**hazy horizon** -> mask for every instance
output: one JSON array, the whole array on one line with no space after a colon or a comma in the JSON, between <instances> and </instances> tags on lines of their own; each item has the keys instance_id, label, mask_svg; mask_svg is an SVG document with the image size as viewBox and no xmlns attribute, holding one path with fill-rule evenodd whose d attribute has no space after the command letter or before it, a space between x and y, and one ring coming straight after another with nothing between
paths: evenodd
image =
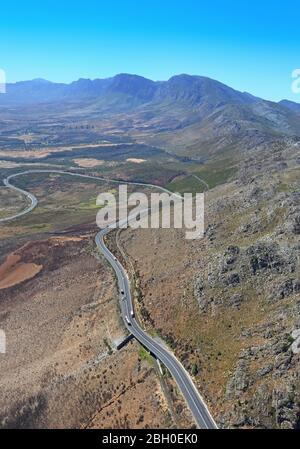
<instances>
[{"instance_id":1,"label":"hazy horizon","mask_svg":"<svg viewBox=\"0 0 300 449\"><path fill-rule=\"evenodd\" d=\"M161 79L157 80L141 75L137 73L128 73L123 72L114 74L110 77L101 77L101 76L94 78L76 78L68 82L60 81L55 81L48 79L39 77L25 80L21 80L11 83L7 84L13 84L25 82L43 81L55 84L64 84L68 85L79 81L80 80L88 80L93 81L101 79L108 79L118 75L126 75L142 77L151 80L155 82L163 82L167 81L173 77L182 75L202 77L205 78L211 78L204 75L184 73L178 73L173 75L167 79ZM222 84L226 85L231 88L238 91L235 86L226 84L221 80L214 79L214 81L220 82ZM279 100L270 100L263 97L258 97L264 100L275 101L273 102L278 102L282 100L290 100L287 98L282 98ZM300 95L297 102L297 98L289 101L292 101L300 104ZM240 91L247 94L254 95L252 92L246 91Z\"/></svg>"},{"instance_id":2,"label":"hazy horizon","mask_svg":"<svg viewBox=\"0 0 300 449\"><path fill-rule=\"evenodd\" d=\"M250 6L230 0L224 1L218 0L212 5L192 0L174 3L167 0L162 4L156 0L144 3L131 0L125 3L117 0L112 4L91 0L85 7L69 1L62 3L45 0L42 9L38 1L30 0L25 3L20 2L1 5L0 47L1 51L0 68L5 71L8 83L41 78L57 82L69 83L79 78L107 78L119 73L131 73L155 80L167 80L174 74L186 73L204 76L217 80L240 91L245 91L266 99L277 101L285 98L299 103L300 95L291 92L292 72L300 66L299 54L298 19L292 8L282 8L282 2L260 1L254 0Z\"/></svg>"}]
</instances>

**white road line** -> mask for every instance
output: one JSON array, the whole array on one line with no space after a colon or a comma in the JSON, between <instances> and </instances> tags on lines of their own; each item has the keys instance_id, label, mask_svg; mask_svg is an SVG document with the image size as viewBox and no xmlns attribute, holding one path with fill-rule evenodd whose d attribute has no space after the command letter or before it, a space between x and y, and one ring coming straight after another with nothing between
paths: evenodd
<instances>
[{"instance_id":1,"label":"white road line","mask_svg":"<svg viewBox=\"0 0 300 449\"><path fill-rule=\"evenodd\" d=\"M168 367L169 366L175 373L177 377L182 385L180 389L189 406L187 398L191 401L206 428L218 428L200 394L194 384L192 379L183 366L176 358L173 353L159 345L156 341L151 339L139 326L134 318L130 319L133 325L129 326L123 316L124 323L130 332L134 330L133 334L152 352ZM31 205L19 213L13 216L0 219L0 223L12 220L27 214L35 208L38 202L34 195L15 186L10 183L11 179L27 174L42 173L54 173L104 181L108 183L121 183L135 185L140 185L158 189L170 194L174 193L162 187L147 183L107 179L102 177L81 174L57 170L28 170L10 175L3 181L6 186L23 194L30 200ZM128 318L129 316L129 304L132 309L132 300L130 291L129 280L126 272L119 261L115 262L114 256L105 245L103 237L114 228L111 224L107 229L99 232L95 237L96 244L101 250L116 272L119 284L128 294L125 302ZM199 402L206 412L206 416L197 403L190 389L193 391ZM190 408L198 425L200 425L191 407ZM119 274L120 272L122 281L120 282ZM127 277L122 279L122 274Z\"/></svg>"}]
</instances>

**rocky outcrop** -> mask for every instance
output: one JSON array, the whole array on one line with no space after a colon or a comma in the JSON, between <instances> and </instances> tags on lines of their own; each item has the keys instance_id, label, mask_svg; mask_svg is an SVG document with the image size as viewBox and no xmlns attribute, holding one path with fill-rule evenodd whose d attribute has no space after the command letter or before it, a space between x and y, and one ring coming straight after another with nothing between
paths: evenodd
<instances>
[{"instance_id":1,"label":"rocky outcrop","mask_svg":"<svg viewBox=\"0 0 300 449\"><path fill-rule=\"evenodd\" d=\"M257 151L256 157L250 157L247 164L239 174L239 179L221 196L215 199L208 214L211 220L206 242L208 264L196 274L194 285L194 296L198 303L200 315L204 317L205 323L213 323L217 335L219 325L223 333L214 344L216 352L221 346L223 358L217 362L211 361L210 373L217 369L220 362L229 363L228 370L219 375L226 380L220 401L222 410L216 418L221 427L294 428L300 427L300 278L298 235L300 231L299 184L294 167L295 145L288 150L278 148L270 158L263 159ZM226 356L224 349L225 340L229 350Z\"/></svg>"}]
</instances>

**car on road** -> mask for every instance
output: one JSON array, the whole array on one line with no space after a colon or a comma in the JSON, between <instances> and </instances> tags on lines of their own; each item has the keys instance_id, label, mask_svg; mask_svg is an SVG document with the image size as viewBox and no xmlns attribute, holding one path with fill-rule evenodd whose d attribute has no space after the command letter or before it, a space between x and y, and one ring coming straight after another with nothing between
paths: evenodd
<instances>
[{"instance_id":1,"label":"car on road","mask_svg":"<svg viewBox=\"0 0 300 449\"><path fill-rule=\"evenodd\" d=\"M131 324L130 320L129 320L127 315L126 314L125 318L128 325L132 325Z\"/></svg>"}]
</instances>

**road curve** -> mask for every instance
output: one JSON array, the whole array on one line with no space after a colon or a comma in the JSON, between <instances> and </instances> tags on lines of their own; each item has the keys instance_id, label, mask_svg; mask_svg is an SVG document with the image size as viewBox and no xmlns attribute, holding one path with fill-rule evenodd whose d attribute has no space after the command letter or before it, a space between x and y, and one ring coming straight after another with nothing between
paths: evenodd
<instances>
[{"instance_id":1,"label":"road curve","mask_svg":"<svg viewBox=\"0 0 300 449\"><path fill-rule=\"evenodd\" d=\"M3 184L7 187L12 189L22 194L29 199L30 204L22 211L14 215L9 217L1 218L0 221L1 222L11 221L12 220L20 217L30 212L36 207L38 202L37 201L36 197L32 194L17 187L11 184L10 183L10 179L20 175L20 173L19 173L8 176L6 179L3 180Z\"/></svg>"},{"instance_id":2,"label":"road curve","mask_svg":"<svg viewBox=\"0 0 300 449\"><path fill-rule=\"evenodd\" d=\"M97 246L101 251L116 273L120 295L121 312L125 325L130 333L167 367L174 378L188 405L198 427L204 429L217 429L217 426L205 403L194 384L193 380L180 362L169 349L148 335L140 326L136 320L133 313L134 309L130 289L130 283L125 269L113 254L109 250L106 246L104 240L104 236L117 226L113 223L97 233L95 240ZM34 209L37 204L37 200L34 195L11 184L10 180L26 174L43 173L55 173L99 180L107 182L140 185L159 189L170 194L173 193L162 187L146 183L115 180L64 171L54 170L30 170L13 174L9 176L3 181L4 185L25 195L30 200L30 205L21 212L10 217L0 219L0 223L15 219L28 213Z\"/></svg>"}]
</instances>

